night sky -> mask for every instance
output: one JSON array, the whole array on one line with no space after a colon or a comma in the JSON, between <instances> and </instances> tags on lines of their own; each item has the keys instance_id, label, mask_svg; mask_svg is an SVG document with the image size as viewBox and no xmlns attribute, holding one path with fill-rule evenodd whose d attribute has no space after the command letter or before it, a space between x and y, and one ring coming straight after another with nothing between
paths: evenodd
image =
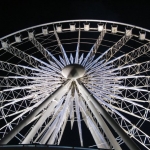
<instances>
[{"instance_id":1,"label":"night sky","mask_svg":"<svg viewBox=\"0 0 150 150\"><path fill-rule=\"evenodd\" d=\"M107 0L109 1L103 0L46 0L39 0L35 1L29 0L0 0L0 37L22 29L36 25L50 22L55 21L78 19L91 19L108 20L122 22L132 24L146 28L150 30L150 9L149 5L146 0L137 1L133 0L128 2L124 0L125 1ZM70 125L67 124L67 128L64 133L66 138L62 139L61 145L79 146L79 139L78 135L73 137L73 133L78 132L76 123L74 127L74 131L70 131ZM83 139L86 134L85 140L86 138L85 143L89 143L93 140L90 135L87 131L85 124L83 124Z\"/></svg>"},{"instance_id":2,"label":"night sky","mask_svg":"<svg viewBox=\"0 0 150 150\"><path fill-rule=\"evenodd\" d=\"M65 20L74 19L99 19L117 21L132 24L150 29L150 23L149 18L150 12L149 5L146 0L138 1L133 0L131 1L115 1L107 0L109 1L103 0L76 0L72 1L66 0L53 0L49 1L43 0L39 1L25 0L1 0L0 5L0 37L18 30L32 26L53 21Z\"/></svg>"}]
</instances>

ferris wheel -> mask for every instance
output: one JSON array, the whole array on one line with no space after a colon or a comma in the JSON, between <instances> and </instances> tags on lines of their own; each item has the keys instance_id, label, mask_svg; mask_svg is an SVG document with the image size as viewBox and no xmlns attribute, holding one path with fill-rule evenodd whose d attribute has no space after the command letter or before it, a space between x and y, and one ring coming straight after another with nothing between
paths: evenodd
<instances>
[{"instance_id":1,"label":"ferris wheel","mask_svg":"<svg viewBox=\"0 0 150 150\"><path fill-rule=\"evenodd\" d=\"M147 129L150 119L150 110L149 106L150 98L150 39L150 30L132 25L117 22L101 20L70 20L66 21L54 22L40 25L21 30L1 38L0 61L0 137L0 144L7 144L14 138L18 144L29 144L34 143L59 145L67 123L71 124L72 129L75 121L77 122L81 147L85 145L82 132L82 122L84 122L89 130L98 148L121 150L124 143L132 150L138 150L140 146L146 149L150 149L150 134Z\"/></svg>"}]
</instances>

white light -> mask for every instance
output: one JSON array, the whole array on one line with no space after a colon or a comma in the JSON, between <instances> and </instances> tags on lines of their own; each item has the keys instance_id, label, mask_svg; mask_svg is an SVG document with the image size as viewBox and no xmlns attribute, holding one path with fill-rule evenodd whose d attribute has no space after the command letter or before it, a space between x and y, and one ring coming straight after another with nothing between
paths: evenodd
<instances>
[{"instance_id":1,"label":"white light","mask_svg":"<svg viewBox=\"0 0 150 150\"><path fill-rule=\"evenodd\" d=\"M116 25L112 25L111 28L111 32L113 33L117 33L117 30L118 26Z\"/></svg>"},{"instance_id":2,"label":"white light","mask_svg":"<svg viewBox=\"0 0 150 150\"><path fill-rule=\"evenodd\" d=\"M146 32L142 31L140 31L139 34L139 39L141 40L145 40L146 34Z\"/></svg>"},{"instance_id":3,"label":"white light","mask_svg":"<svg viewBox=\"0 0 150 150\"><path fill-rule=\"evenodd\" d=\"M9 47L7 39L6 41L1 41L1 44L4 49L7 49Z\"/></svg>"},{"instance_id":4,"label":"white light","mask_svg":"<svg viewBox=\"0 0 150 150\"><path fill-rule=\"evenodd\" d=\"M85 31L89 31L90 27L90 23L86 22L85 24L84 22L84 29Z\"/></svg>"},{"instance_id":5,"label":"white light","mask_svg":"<svg viewBox=\"0 0 150 150\"><path fill-rule=\"evenodd\" d=\"M76 30L75 23L71 23L70 26L70 31L75 31Z\"/></svg>"},{"instance_id":6,"label":"white light","mask_svg":"<svg viewBox=\"0 0 150 150\"><path fill-rule=\"evenodd\" d=\"M98 25L98 31L101 32L104 28L104 24L100 23Z\"/></svg>"},{"instance_id":7,"label":"white light","mask_svg":"<svg viewBox=\"0 0 150 150\"><path fill-rule=\"evenodd\" d=\"M21 40L21 35L19 34L15 36L15 40L18 44L19 43L23 40Z\"/></svg>"},{"instance_id":8,"label":"white light","mask_svg":"<svg viewBox=\"0 0 150 150\"><path fill-rule=\"evenodd\" d=\"M48 35L48 27L42 27L42 31L43 35Z\"/></svg>"},{"instance_id":9,"label":"white light","mask_svg":"<svg viewBox=\"0 0 150 150\"><path fill-rule=\"evenodd\" d=\"M60 24L56 26L56 30L58 33L62 32L62 25Z\"/></svg>"},{"instance_id":10,"label":"white light","mask_svg":"<svg viewBox=\"0 0 150 150\"><path fill-rule=\"evenodd\" d=\"M28 31L28 33L29 39L33 39L34 37L34 31L30 30L32 31Z\"/></svg>"},{"instance_id":11,"label":"white light","mask_svg":"<svg viewBox=\"0 0 150 150\"><path fill-rule=\"evenodd\" d=\"M128 27L127 27L125 31L125 35L127 36L131 36L132 34L132 28Z\"/></svg>"},{"instance_id":12,"label":"white light","mask_svg":"<svg viewBox=\"0 0 150 150\"><path fill-rule=\"evenodd\" d=\"M77 79L83 77L85 73L85 68L82 66L78 64L70 64L72 65L68 65L63 68L62 73L63 76L68 79Z\"/></svg>"}]
</instances>

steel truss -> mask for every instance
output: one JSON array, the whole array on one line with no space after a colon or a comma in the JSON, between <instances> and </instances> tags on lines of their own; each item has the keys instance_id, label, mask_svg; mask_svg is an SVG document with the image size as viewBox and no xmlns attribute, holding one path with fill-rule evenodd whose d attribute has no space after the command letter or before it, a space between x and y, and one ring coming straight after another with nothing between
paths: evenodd
<instances>
[{"instance_id":1,"label":"steel truss","mask_svg":"<svg viewBox=\"0 0 150 150\"><path fill-rule=\"evenodd\" d=\"M72 20L70 21L54 22L33 27L23 30L17 32L1 38L2 47L0 50L0 69L1 73L0 80L0 121L2 122L0 126L0 144L7 144L13 139L17 139L18 143L25 144L33 143L50 144L54 144L59 145L67 123L70 121L72 130L75 120L77 122L81 147L85 145L82 133L82 121L84 121L94 139L96 146L100 148L121 150L124 143L132 150L136 150L141 149L135 144L138 143L146 149L150 149L150 137L143 127L150 122L149 96L150 74L150 63L149 59L150 47L149 40L145 37L150 31L142 28L126 24L101 20ZM85 72L84 76L78 79L66 79L62 74L62 70L66 65L79 64L85 68ZM118 26L124 26L125 31L120 31L115 28L114 23ZM35 34L36 29L42 27L42 33ZM22 33L28 35L23 38L17 33ZM90 22L95 23L98 27L90 26ZM30 127L26 133L23 131L26 126ZM64 24L70 26L70 28L63 28ZM15 35L15 43L10 37ZM76 35L76 37L69 38L69 34L72 36ZM74 46L67 48L69 44ZM137 31L139 31L139 35L136 35ZM87 37L87 33L92 36ZM141 30L147 32L145 34ZM110 130L109 126L113 127Z\"/></svg>"}]
</instances>

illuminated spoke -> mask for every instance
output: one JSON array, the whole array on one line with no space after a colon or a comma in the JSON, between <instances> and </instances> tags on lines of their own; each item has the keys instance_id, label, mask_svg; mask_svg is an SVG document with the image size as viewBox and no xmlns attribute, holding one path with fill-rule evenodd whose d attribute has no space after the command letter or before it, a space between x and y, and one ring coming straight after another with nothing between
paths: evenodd
<instances>
[{"instance_id":1,"label":"illuminated spoke","mask_svg":"<svg viewBox=\"0 0 150 150\"><path fill-rule=\"evenodd\" d=\"M100 20L73 20L69 21L56 22L33 27L23 30L17 32L1 38L0 59L0 144L6 144L13 141L17 143L26 144L32 144L36 143L54 145L60 145L64 134L66 131L65 129L70 123L72 131L78 125L78 135L81 147L87 146L92 147L96 146L101 149L107 149L124 150L124 143L130 150L140 150L138 145L148 150L150 150L150 136L147 129L150 119L150 106L149 102L150 96L150 63L149 59L150 55L150 45L148 37L150 31L139 27L115 22ZM84 122L93 140L91 140L92 146L84 140L86 127L83 132ZM15 41L11 39L15 37Z\"/></svg>"}]
</instances>

